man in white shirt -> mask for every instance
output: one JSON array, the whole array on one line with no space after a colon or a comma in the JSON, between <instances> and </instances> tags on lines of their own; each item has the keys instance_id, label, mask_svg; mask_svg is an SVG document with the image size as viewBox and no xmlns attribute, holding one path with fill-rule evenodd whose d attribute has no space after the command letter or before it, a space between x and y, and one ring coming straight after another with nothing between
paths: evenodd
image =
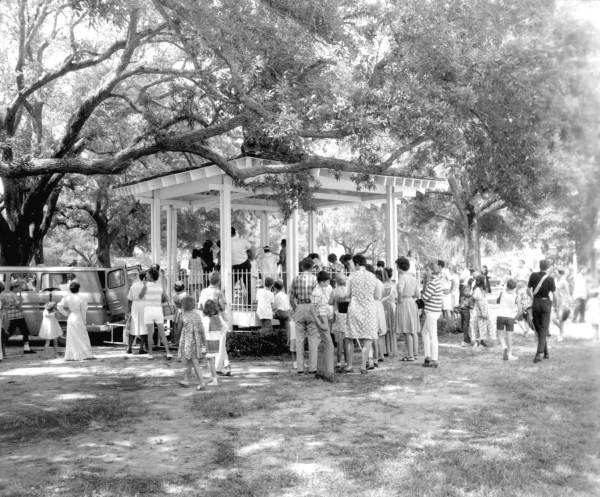
<instances>
[{"instance_id":1,"label":"man in white shirt","mask_svg":"<svg viewBox=\"0 0 600 497\"><path fill-rule=\"evenodd\" d=\"M263 254L259 262L259 269L261 274L260 276L264 279L270 277L275 281L277 278L278 270L277 265L278 261L278 257L270 251L270 246L266 245L263 249Z\"/></svg>"},{"instance_id":2,"label":"man in white shirt","mask_svg":"<svg viewBox=\"0 0 600 497\"><path fill-rule=\"evenodd\" d=\"M233 278L233 287L235 287L235 283L240 279L244 286L242 293L246 293L248 296L251 285L251 263L248 259L248 255L247 251L250 247L249 243L238 235L235 228L231 226L231 246L232 252L231 259Z\"/></svg>"}]
</instances>

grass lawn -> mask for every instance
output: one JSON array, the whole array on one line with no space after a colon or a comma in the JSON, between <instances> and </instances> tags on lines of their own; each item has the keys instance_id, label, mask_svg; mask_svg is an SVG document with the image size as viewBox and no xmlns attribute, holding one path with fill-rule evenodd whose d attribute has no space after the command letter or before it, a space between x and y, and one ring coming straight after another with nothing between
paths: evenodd
<instances>
[{"instance_id":1,"label":"grass lawn","mask_svg":"<svg viewBox=\"0 0 600 497\"><path fill-rule=\"evenodd\" d=\"M0 495L5 496L260 496L457 496L600 496L600 394L600 347L577 339L551 345L551 360L533 365L533 341L517 336L519 362L503 363L499 347L478 351L459 348L460 336L443 336L438 370L390 359L368 375L342 375L332 384L295 374L283 358L234 362L234 376L204 392L176 387L182 365L158 359L126 358L114 349L101 349L99 362L67 363L13 355L0 364Z\"/></svg>"}]
</instances>

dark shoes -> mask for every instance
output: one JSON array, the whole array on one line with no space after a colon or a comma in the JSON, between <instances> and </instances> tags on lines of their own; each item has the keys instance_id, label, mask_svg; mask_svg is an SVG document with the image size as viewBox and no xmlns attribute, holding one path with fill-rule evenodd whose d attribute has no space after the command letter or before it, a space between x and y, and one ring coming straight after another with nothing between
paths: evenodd
<instances>
[{"instance_id":1,"label":"dark shoes","mask_svg":"<svg viewBox=\"0 0 600 497\"><path fill-rule=\"evenodd\" d=\"M480 343L480 345L485 347L489 347L493 346L491 344L486 342L483 340L481 340Z\"/></svg>"},{"instance_id":2,"label":"dark shoes","mask_svg":"<svg viewBox=\"0 0 600 497\"><path fill-rule=\"evenodd\" d=\"M533 361L535 363L543 362L542 361L542 357L540 355L536 355Z\"/></svg>"},{"instance_id":3,"label":"dark shoes","mask_svg":"<svg viewBox=\"0 0 600 497\"><path fill-rule=\"evenodd\" d=\"M36 352L34 350L30 349L28 350L24 350L24 354L36 354Z\"/></svg>"}]
</instances>

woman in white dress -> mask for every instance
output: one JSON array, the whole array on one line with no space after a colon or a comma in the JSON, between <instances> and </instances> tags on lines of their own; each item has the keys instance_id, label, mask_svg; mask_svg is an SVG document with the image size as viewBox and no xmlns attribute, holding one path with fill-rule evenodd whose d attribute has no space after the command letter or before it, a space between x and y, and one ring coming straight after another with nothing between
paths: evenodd
<instances>
[{"instance_id":1,"label":"woman in white dress","mask_svg":"<svg viewBox=\"0 0 600 497\"><path fill-rule=\"evenodd\" d=\"M85 323L86 323L87 303L84 298L79 295L80 284L76 281L72 281L69 285L69 289L71 293L64 297L57 306L58 310L64 315L68 315L67 322L67 332L65 352L64 360L80 360L93 358L91 345Z\"/></svg>"},{"instance_id":2,"label":"woman in white dress","mask_svg":"<svg viewBox=\"0 0 600 497\"><path fill-rule=\"evenodd\" d=\"M144 287L143 282L146 276L146 271L141 271L138 275L138 280L132 283L128 295L129 316L128 343L127 354L132 354L132 347L136 337L140 337L140 342L139 354L148 354L148 333L147 328L144 322L144 313L145 301L142 295L142 291Z\"/></svg>"}]
</instances>

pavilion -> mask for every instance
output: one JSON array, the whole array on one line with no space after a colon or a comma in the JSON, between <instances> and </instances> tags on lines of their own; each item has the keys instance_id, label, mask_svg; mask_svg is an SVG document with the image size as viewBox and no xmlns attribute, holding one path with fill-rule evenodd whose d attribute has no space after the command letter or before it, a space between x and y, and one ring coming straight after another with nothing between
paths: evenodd
<instances>
[{"instance_id":1,"label":"pavilion","mask_svg":"<svg viewBox=\"0 0 600 497\"><path fill-rule=\"evenodd\" d=\"M234 185L230 177L215 165L207 165L140 180L114 189L117 196L133 195L139 202L151 204L150 232L152 261L158 263L161 259L161 209L166 210L167 236L167 286L171 290L177 274L177 209L218 208L220 213L221 281L228 302L232 302L231 231L232 210L246 210L261 213L261 245L268 244L268 212L278 212L281 207L272 199L273 193L269 188L254 188ZM419 192L446 191L448 187L447 181L442 179L372 175L368 189L359 189L351 174L323 169L314 169L310 172L317 181L313 193L314 204L317 209L361 203L385 205L385 235L386 261L394 261L398 254L397 223L397 200L403 197L414 197ZM288 283L297 274L299 265L298 242L298 212L294 211L287 221L286 230ZM314 212L308 212L308 252L316 252L317 227ZM274 163L255 158L245 157L233 161L238 169L252 168ZM254 322L254 314L233 311L233 325L247 326Z\"/></svg>"}]
</instances>

